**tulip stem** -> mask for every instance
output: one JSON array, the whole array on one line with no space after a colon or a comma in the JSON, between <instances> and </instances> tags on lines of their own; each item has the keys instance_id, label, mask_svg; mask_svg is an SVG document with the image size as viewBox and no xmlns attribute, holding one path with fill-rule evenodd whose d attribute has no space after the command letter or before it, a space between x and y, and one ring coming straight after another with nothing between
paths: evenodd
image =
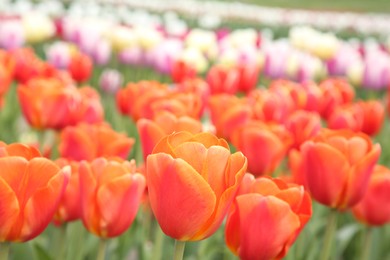
<instances>
[{"instance_id":1,"label":"tulip stem","mask_svg":"<svg viewBox=\"0 0 390 260\"><path fill-rule=\"evenodd\" d=\"M99 244L98 252L96 260L104 260L105 258L106 251L107 245L107 240L102 238L101 237Z\"/></svg>"},{"instance_id":2,"label":"tulip stem","mask_svg":"<svg viewBox=\"0 0 390 260\"><path fill-rule=\"evenodd\" d=\"M8 258L10 247L10 243L8 242L2 242L4 243L0 243L0 260L7 260Z\"/></svg>"},{"instance_id":3,"label":"tulip stem","mask_svg":"<svg viewBox=\"0 0 390 260\"><path fill-rule=\"evenodd\" d=\"M337 225L337 221L338 211L334 209L332 209L329 214L326 229L324 240L322 255L321 260L328 260L331 254L332 247L334 235Z\"/></svg>"},{"instance_id":4,"label":"tulip stem","mask_svg":"<svg viewBox=\"0 0 390 260\"><path fill-rule=\"evenodd\" d=\"M174 255L173 260L182 260L183 258L185 246L185 242L183 241L176 240L175 243L174 251Z\"/></svg>"},{"instance_id":5,"label":"tulip stem","mask_svg":"<svg viewBox=\"0 0 390 260\"><path fill-rule=\"evenodd\" d=\"M364 237L364 242L361 256L361 260L368 260L370 255L370 251L372 242L372 228L368 227L366 230Z\"/></svg>"},{"instance_id":6,"label":"tulip stem","mask_svg":"<svg viewBox=\"0 0 390 260\"><path fill-rule=\"evenodd\" d=\"M164 234L159 226L157 226L155 232L155 242L153 250L153 254L152 259L156 260L160 260L161 258L162 249L165 235Z\"/></svg>"},{"instance_id":7,"label":"tulip stem","mask_svg":"<svg viewBox=\"0 0 390 260\"><path fill-rule=\"evenodd\" d=\"M58 253L57 258L58 260L62 260L65 259L66 247L66 233L67 223L63 224L58 228L58 232L57 243L56 248Z\"/></svg>"}]
</instances>

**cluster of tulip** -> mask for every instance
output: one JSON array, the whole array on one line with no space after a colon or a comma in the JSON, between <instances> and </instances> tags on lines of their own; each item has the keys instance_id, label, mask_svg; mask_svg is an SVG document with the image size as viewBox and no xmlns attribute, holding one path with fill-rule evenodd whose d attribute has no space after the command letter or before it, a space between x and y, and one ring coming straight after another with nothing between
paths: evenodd
<instances>
[{"instance_id":1,"label":"cluster of tulip","mask_svg":"<svg viewBox=\"0 0 390 260\"><path fill-rule=\"evenodd\" d=\"M158 224L157 231L151 233L152 223L143 223L146 235L141 243L149 241L149 234L164 234L176 240L174 254L177 260L183 256L185 241L209 240L223 225L227 248L242 259L272 259L285 257L311 220L314 206L321 204L331 209L329 223L319 234L326 233L324 241L316 237L317 245L323 243L323 259L328 259L332 251L332 233L337 229L336 216L349 211L355 219L369 226L381 226L390 222L390 169L378 163L381 152L380 145L371 140L382 130L388 105L380 100L360 100L355 97L355 90L345 79L329 78L318 83L308 81L301 83L279 79L271 82L267 88L258 85L260 66L251 62L230 66L216 63L207 72L205 78L198 77L196 67L182 60L173 61L170 72L173 83L169 85L145 79L138 82L130 82L120 89L110 87L108 93L89 86L76 86L94 75L92 58L76 49L70 49L70 57L60 69L36 56L31 49L16 49L0 51L1 94L8 97L0 113L16 103L24 119L41 137L36 144L6 139L0 145L0 178L1 190L0 216L3 224L0 228L0 254L6 254L10 242L25 242L40 236L52 222L62 231L72 223L81 220L86 230L100 238L99 251L93 254L102 260L108 253L106 247L109 238L121 237L133 225L138 215ZM56 256L64 260L70 252L63 240L56 248ZM162 258L162 241L157 239L152 245L153 259ZM135 130L131 136L116 131L123 126L125 119ZM106 111L110 101L114 106L109 124ZM148 258L148 254L136 249L136 257ZM54 131L55 138L48 140L46 134ZM368 245L362 255L370 257ZM16 100L12 100L12 92L16 92ZM121 81L116 78L116 85L120 87ZM134 252L127 248L125 255ZM3 132L7 126L1 125Z\"/></svg>"},{"instance_id":2,"label":"cluster of tulip","mask_svg":"<svg viewBox=\"0 0 390 260\"><path fill-rule=\"evenodd\" d=\"M47 59L59 69L68 66L74 45L90 56L96 64L105 65L115 56L122 64L151 67L162 73L170 74L174 62L180 60L193 64L198 73L203 73L216 63L231 66L244 63L253 63L263 67L262 73L271 79L286 78L299 82L305 80L320 80L330 76L346 76L352 84L375 89L385 89L390 83L390 68L389 41L381 43L371 37L362 42L356 39L342 40L331 32L323 33L308 27L292 27L287 38L274 39L269 30L241 29L234 30L222 29L211 30L207 29L191 28L175 14L171 13L157 20L155 15L144 15L137 19L128 19L136 16L129 11L122 11L114 21L112 17L90 16L70 14L53 18L32 12L26 14L0 17L0 46L7 49L20 47L25 43L37 43L58 35L62 40L45 47Z\"/></svg>"},{"instance_id":3,"label":"cluster of tulip","mask_svg":"<svg viewBox=\"0 0 390 260\"><path fill-rule=\"evenodd\" d=\"M362 47L344 42L332 35L305 28L296 28L290 31L289 39L275 41L256 30L216 31L163 26L141 27L135 24L125 25L112 21L69 17L53 20L35 15L0 17L0 177L0 259L27 259L32 253L21 245L33 245L36 259L165 259L173 257L164 234L176 240L173 251L175 260L187 256L202 259L231 258L235 255L241 259L321 259L338 258L386 259L389 255L387 245L378 243L370 250L372 240L389 240L390 206L390 160L383 134L388 128L386 113L390 112L389 91L383 99L364 99L367 89L354 89L350 82L379 90L390 86L390 56L384 47L377 44ZM140 65L154 68L137 79L132 74ZM190 243L184 255L185 242L201 241L198 247ZM163 18L171 22L178 17L170 15ZM46 44L42 43L55 37L60 40ZM33 44L32 48L19 48L26 43ZM331 78L326 74L350 77ZM268 78L260 83L261 73ZM364 246L359 245L360 238L364 238ZM323 218L329 214L328 224ZM384 93L368 92L377 96Z\"/></svg>"}]
</instances>

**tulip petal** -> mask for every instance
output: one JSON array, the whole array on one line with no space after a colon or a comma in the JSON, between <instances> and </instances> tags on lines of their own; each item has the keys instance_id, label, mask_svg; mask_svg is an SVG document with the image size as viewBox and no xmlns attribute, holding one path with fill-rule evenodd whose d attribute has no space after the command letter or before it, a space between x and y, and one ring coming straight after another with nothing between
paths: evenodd
<instances>
[{"instance_id":1,"label":"tulip petal","mask_svg":"<svg viewBox=\"0 0 390 260\"><path fill-rule=\"evenodd\" d=\"M238 211L238 207L235 205L232 210L228 215L225 227L225 240L226 244L232 252L236 255L238 254L238 250L240 243L240 232L241 226L240 219L240 215Z\"/></svg>"},{"instance_id":2,"label":"tulip petal","mask_svg":"<svg viewBox=\"0 0 390 260\"><path fill-rule=\"evenodd\" d=\"M8 184L0 177L0 202L1 200L0 207L0 223L2 223L0 229L0 242L7 240L7 236L9 232L12 228L18 217L20 213L19 203L16 196L14 192Z\"/></svg>"},{"instance_id":3,"label":"tulip petal","mask_svg":"<svg viewBox=\"0 0 390 260\"><path fill-rule=\"evenodd\" d=\"M310 141L303 145L302 149L305 163L306 177L308 187L313 197L320 203L334 207L338 206L340 196L345 190L347 182L348 184L349 172L349 165L344 155L334 148L329 145L321 143L317 143L315 144Z\"/></svg>"},{"instance_id":4,"label":"tulip petal","mask_svg":"<svg viewBox=\"0 0 390 260\"><path fill-rule=\"evenodd\" d=\"M52 177L46 184L46 185L39 188L36 191L27 202L24 211L24 221L20 236L20 241L26 241L31 239L43 232L52 219L67 185L70 175L70 167L66 167L60 171L47 167L43 168L48 171L51 170ZM44 169L36 166L33 166L32 170Z\"/></svg>"},{"instance_id":5,"label":"tulip petal","mask_svg":"<svg viewBox=\"0 0 390 260\"><path fill-rule=\"evenodd\" d=\"M166 135L158 125L151 120L147 119L141 119L137 121L137 127L141 142L145 162L146 160L147 155L151 154L154 148L159 141Z\"/></svg>"},{"instance_id":6,"label":"tulip petal","mask_svg":"<svg viewBox=\"0 0 390 260\"><path fill-rule=\"evenodd\" d=\"M241 229L240 242L241 246L238 251L241 259L271 259L283 256L279 255L284 252L284 248L290 239L296 232L300 226L298 217L292 211L289 205L285 202L272 196L264 197L258 194L248 194L237 197L237 203L240 216Z\"/></svg>"},{"instance_id":7,"label":"tulip petal","mask_svg":"<svg viewBox=\"0 0 390 260\"><path fill-rule=\"evenodd\" d=\"M140 174L126 174L111 181L101 186L97 193L97 201L101 214L102 218L101 222L103 226L101 230L105 237L112 237L120 235L129 228L135 217L138 210L141 199L145 186L145 178Z\"/></svg>"},{"instance_id":8,"label":"tulip petal","mask_svg":"<svg viewBox=\"0 0 390 260\"><path fill-rule=\"evenodd\" d=\"M96 149L93 147L96 147L96 143L85 133L79 130L78 132L76 128L70 127L72 128L67 128L62 131L61 136L62 141L59 146L59 150L62 157L72 159L77 161L86 160L90 160L94 159L97 155L95 153Z\"/></svg>"},{"instance_id":9,"label":"tulip petal","mask_svg":"<svg viewBox=\"0 0 390 260\"><path fill-rule=\"evenodd\" d=\"M186 142L184 143L179 145L173 149L174 152L176 156L182 159L192 166L196 172L197 171L200 175L202 172L203 164L206 158L208 152L204 145L200 143L196 142ZM206 175L206 179L207 181L207 177Z\"/></svg>"},{"instance_id":10,"label":"tulip petal","mask_svg":"<svg viewBox=\"0 0 390 260\"><path fill-rule=\"evenodd\" d=\"M180 144L185 142L191 139L192 135L191 133L183 131L184 132L180 132L174 133L165 137L158 142L153 150L153 153L166 153L176 157L173 151L174 148Z\"/></svg>"},{"instance_id":11,"label":"tulip petal","mask_svg":"<svg viewBox=\"0 0 390 260\"><path fill-rule=\"evenodd\" d=\"M21 157L2 157L4 158L0 158L0 176L8 185L14 191L17 196L19 188L21 181L22 180L26 170L28 163L28 162L25 158Z\"/></svg>"},{"instance_id":12,"label":"tulip petal","mask_svg":"<svg viewBox=\"0 0 390 260\"><path fill-rule=\"evenodd\" d=\"M213 213L216 203L216 198L214 193L206 181L187 163L181 159L175 159L166 154L160 153L150 155L147 160L147 179L150 202L153 211L164 233L176 239L183 240L187 240L195 234L200 229Z\"/></svg>"}]
</instances>

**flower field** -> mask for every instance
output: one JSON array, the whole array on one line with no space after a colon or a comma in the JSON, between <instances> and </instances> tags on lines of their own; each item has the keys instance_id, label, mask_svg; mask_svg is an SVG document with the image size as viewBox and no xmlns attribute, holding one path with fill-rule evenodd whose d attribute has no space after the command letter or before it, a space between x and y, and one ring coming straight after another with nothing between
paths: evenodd
<instances>
[{"instance_id":1,"label":"flower field","mask_svg":"<svg viewBox=\"0 0 390 260\"><path fill-rule=\"evenodd\" d=\"M152 11L131 7L111 1L89 2L67 2L47 1L34 4L27 1L6 1L0 4L0 259L70 260L99 259L127 260L192 259L322 259L350 259L375 260L390 259L390 123L390 32L377 30L387 22L369 15L349 29L354 38L341 33L345 28L315 28L321 20L320 14L311 24L294 25L301 17L278 9L263 20L284 21L276 15L290 15L285 20L286 31L279 33L263 24L260 29L242 21L231 27L233 20L226 21L217 15L205 15L196 20L186 17L184 4L177 13L154 1L135 4L148 6ZM334 15L347 26L352 16ZM361 34L374 24L379 26L369 34ZM251 7L242 5L240 11Z\"/></svg>"}]
</instances>

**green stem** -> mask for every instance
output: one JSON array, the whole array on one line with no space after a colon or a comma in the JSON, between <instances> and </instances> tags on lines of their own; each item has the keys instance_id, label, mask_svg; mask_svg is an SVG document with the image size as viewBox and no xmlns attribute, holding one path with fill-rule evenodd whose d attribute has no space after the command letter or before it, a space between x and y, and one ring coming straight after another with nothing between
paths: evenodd
<instances>
[{"instance_id":1,"label":"green stem","mask_svg":"<svg viewBox=\"0 0 390 260\"><path fill-rule=\"evenodd\" d=\"M174 251L174 255L173 260L182 260L183 258L185 246L185 242L183 241L176 240L175 243Z\"/></svg>"},{"instance_id":2,"label":"green stem","mask_svg":"<svg viewBox=\"0 0 390 260\"><path fill-rule=\"evenodd\" d=\"M45 135L45 130L43 129L39 129L41 130L37 130L38 144L38 148L40 152L43 156L44 153L45 145L45 140L46 136Z\"/></svg>"},{"instance_id":3,"label":"green stem","mask_svg":"<svg viewBox=\"0 0 390 260\"><path fill-rule=\"evenodd\" d=\"M98 252L96 260L104 260L105 258L106 251L107 245L107 240L103 238L101 238L99 243Z\"/></svg>"},{"instance_id":4,"label":"green stem","mask_svg":"<svg viewBox=\"0 0 390 260\"><path fill-rule=\"evenodd\" d=\"M7 260L8 258L10 247L10 243L8 242L2 242L4 243L0 243L0 260Z\"/></svg>"},{"instance_id":5,"label":"green stem","mask_svg":"<svg viewBox=\"0 0 390 260\"><path fill-rule=\"evenodd\" d=\"M373 231L371 227L368 227L366 230L364 238L364 242L361 256L361 260L368 260L370 255L371 246L372 242L372 235Z\"/></svg>"},{"instance_id":6,"label":"green stem","mask_svg":"<svg viewBox=\"0 0 390 260\"><path fill-rule=\"evenodd\" d=\"M152 259L155 260L159 260L161 259L163 244L165 235L162 231L160 227L157 225L155 232L155 243L154 245Z\"/></svg>"},{"instance_id":7,"label":"green stem","mask_svg":"<svg viewBox=\"0 0 390 260\"><path fill-rule=\"evenodd\" d=\"M331 254L332 247L334 235L337 225L337 221L338 211L334 209L332 209L328 217L326 233L325 234L323 248L322 253L321 260L328 260Z\"/></svg>"},{"instance_id":8,"label":"green stem","mask_svg":"<svg viewBox=\"0 0 390 260\"><path fill-rule=\"evenodd\" d=\"M65 259L66 255L65 256L66 250L66 233L67 225L66 223L58 227L58 234L59 232L56 242L56 247L57 257L55 257L59 260L61 260Z\"/></svg>"}]
</instances>

